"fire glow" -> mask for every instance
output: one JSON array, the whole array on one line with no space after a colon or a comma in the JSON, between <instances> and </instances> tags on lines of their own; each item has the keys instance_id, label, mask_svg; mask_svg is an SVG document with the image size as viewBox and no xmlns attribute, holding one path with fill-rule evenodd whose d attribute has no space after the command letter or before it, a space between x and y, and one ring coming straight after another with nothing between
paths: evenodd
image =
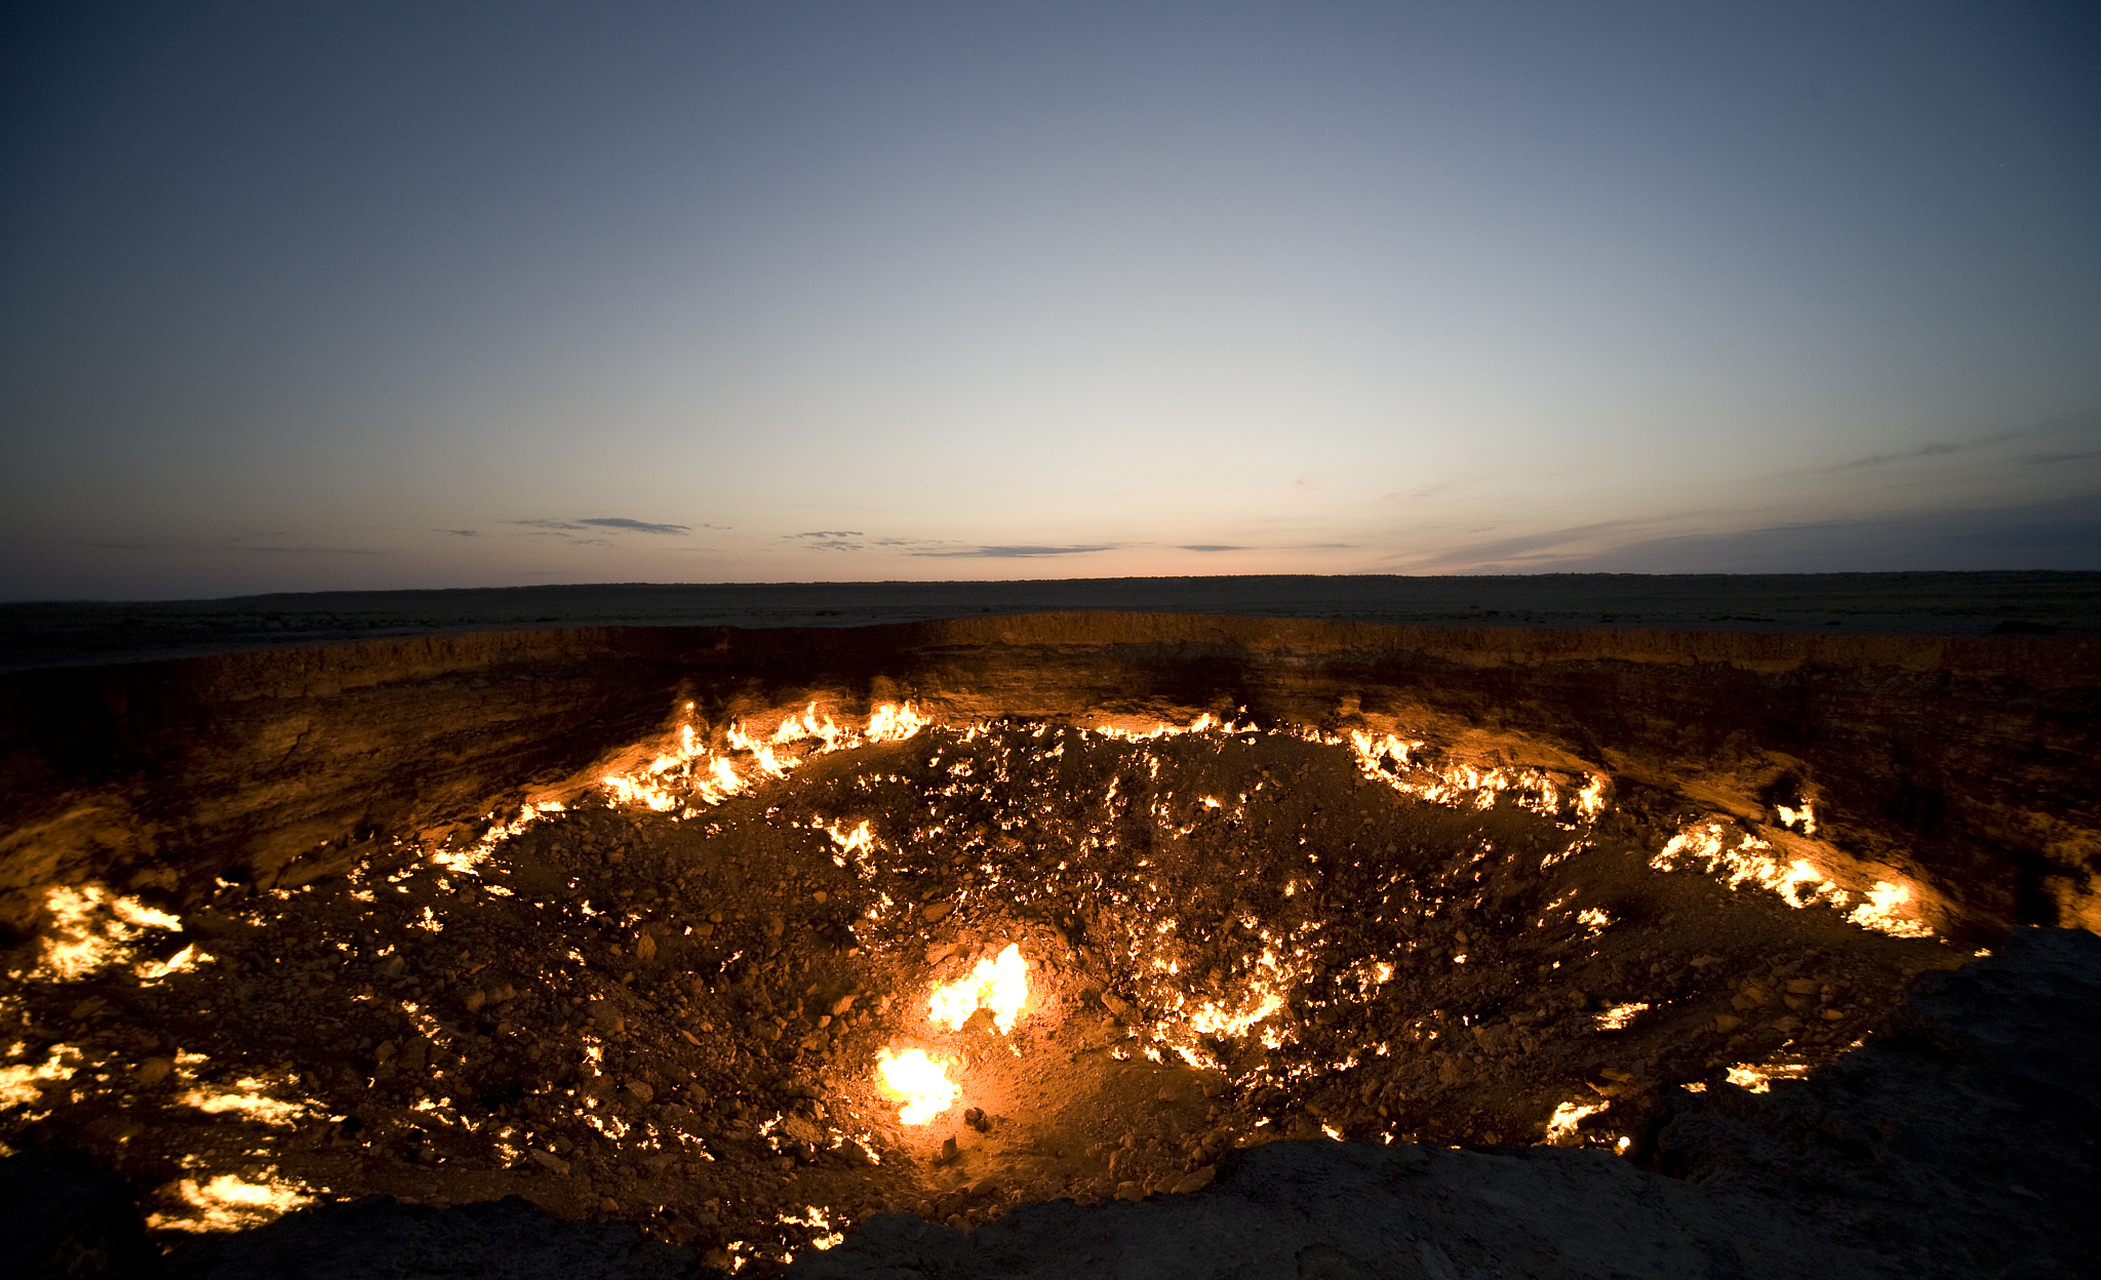
<instances>
[{"instance_id":1,"label":"fire glow","mask_svg":"<svg viewBox=\"0 0 2101 1280\"><path fill-rule=\"evenodd\" d=\"M958 1030L981 1008L992 1012L995 1026L1003 1034L1010 1031L1027 1000L1027 963L1021 956L1018 945L1010 944L993 959L981 959L971 974L954 982L938 985L933 990L930 1001L930 1014L933 1021L946 1024L950 1030Z\"/></svg>"},{"instance_id":2,"label":"fire glow","mask_svg":"<svg viewBox=\"0 0 2101 1280\"><path fill-rule=\"evenodd\" d=\"M960 1094L959 1086L947 1078L945 1065L930 1058L923 1049L914 1049L895 1055L886 1049L880 1051L877 1072L879 1081L884 1090L904 1102L899 1114L900 1121L908 1125L924 1125L953 1105Z\"/></svg>"}]
</instances>

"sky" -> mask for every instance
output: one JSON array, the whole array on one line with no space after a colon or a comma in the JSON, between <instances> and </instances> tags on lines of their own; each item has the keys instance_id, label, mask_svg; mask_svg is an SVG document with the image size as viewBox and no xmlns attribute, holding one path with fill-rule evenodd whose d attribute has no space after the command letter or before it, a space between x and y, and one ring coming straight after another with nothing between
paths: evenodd
<instances>
[{"instance_id":1,"label":"sky","mask_svg":"<svg viewBox=\"0 0 2101 1280\"><path fill-rule=\"evenodd\" d=\"M155 599L279 591L565 583L991 579L1230 573L1802 572L1925 569L2101 569L2101 15L2091 3L1110 3L90 3L21 0L0 23L0 599Z\"/></svg>"}]
</instances>

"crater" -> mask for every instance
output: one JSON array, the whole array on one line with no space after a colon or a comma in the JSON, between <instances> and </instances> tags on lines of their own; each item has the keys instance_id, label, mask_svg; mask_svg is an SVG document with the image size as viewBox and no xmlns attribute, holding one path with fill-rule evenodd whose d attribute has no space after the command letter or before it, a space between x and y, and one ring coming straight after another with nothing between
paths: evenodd
<instances>
[{"instance_id":1,"label":"crater","mask_svg":"<svg viewBox=\"0 0 2101 1280\"><path fill-rule=\"evenodd\" d=\"M613 1218L737 1269L771 1270L888 1210L968 1228L1035 1201L1136 1199L1201 1190L1233 1152L1285 1138L1464 1147L1585 1146L1647 1161L1669 1090L1761 1089L1835 1061L1883 1028L1918 974L1963 965L2016 923L2091 924L2093 644L2087 641L1455 630L1133 615L1052 615L819 633L644 628L387 642L10 678L6 1142L81 1147L132 1181L164 1240L254 1226L302 1205L383 1194L438 1207L519 1195L566 1219Z\"/></svg>"}]
</instances>

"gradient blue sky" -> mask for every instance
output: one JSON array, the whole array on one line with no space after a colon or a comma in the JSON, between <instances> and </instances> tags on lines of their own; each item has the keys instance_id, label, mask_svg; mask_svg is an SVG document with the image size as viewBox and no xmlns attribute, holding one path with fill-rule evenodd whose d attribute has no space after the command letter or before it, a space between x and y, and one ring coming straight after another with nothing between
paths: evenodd
<instances>
[{"instance_id":1,"label":"gradient blue sky","mask_svg":"<svg viewBox=\"0 0 2101 1280\"><path fill-rule=\"evenodd\" d=\"M271 590L585 582L1054 577L1189 573L2101 568L2101 8L2090 4L821 4L13 4L0 63L0 598L200 596Z\"/></svg>"}]
</instances>

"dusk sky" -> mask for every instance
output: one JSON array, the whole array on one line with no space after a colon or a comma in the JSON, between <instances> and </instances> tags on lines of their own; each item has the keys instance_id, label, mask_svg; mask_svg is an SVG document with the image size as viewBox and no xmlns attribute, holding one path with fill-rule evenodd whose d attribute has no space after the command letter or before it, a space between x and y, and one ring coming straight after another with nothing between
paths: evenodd
<instances>
[{"instance_id":1,"label":"dusk sky","mask_svg":"<svg viewBox=\"0 0 2101 1280\"><path fill-rule=\"evenodd\" d=\"M2101 6L2006 3L900 4L11 4L0 22L0 599L163 598L287 590L563 583L1083 577L1145 574L2101 568Z\"/></svg>"}]
</instances>

